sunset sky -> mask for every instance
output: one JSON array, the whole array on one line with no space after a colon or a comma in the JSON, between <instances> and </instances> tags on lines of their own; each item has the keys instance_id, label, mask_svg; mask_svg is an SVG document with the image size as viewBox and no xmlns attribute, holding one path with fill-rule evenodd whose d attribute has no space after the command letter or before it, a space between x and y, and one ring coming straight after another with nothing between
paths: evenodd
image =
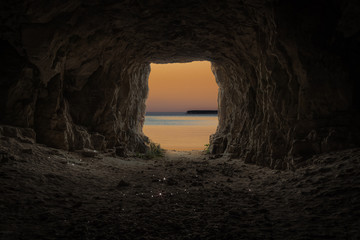
<instances>
[{"instance_id":1,"label":"sunset sky","mask_svg":"<svg viewBox=\"0 0 360 240\"><path fill-rule=\"evenodd\" d=\"M197 110L201 109L210 110L217 110L217 100L218 86L215 81L215 77L211 71L211 63L206 61L200 62L183 63L167 64L151 64L151 71L149 79L149 95L145 105L147 105L146 112L184 112L188 110Z\"/></svg>"}]
</instances>

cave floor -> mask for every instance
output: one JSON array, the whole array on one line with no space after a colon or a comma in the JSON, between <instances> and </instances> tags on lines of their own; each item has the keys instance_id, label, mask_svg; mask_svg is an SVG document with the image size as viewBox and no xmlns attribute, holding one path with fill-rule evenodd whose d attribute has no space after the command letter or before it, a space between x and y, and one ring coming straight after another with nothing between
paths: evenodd
<instances>
[{"instance_id":1,"label":"cave floor","mask_svg":"<svg viewBox=\"0 0 360 240\"><path fill-rule=\"evenodd\" d=\"M165 157L149 160L134 158L117 158L104 154L98 154L93 157L85 157L80 153L74 153L48 148L37 144L21 143L11 139L0 141L1 156L0 181L0 239L359 239L360 213L360 149L353 149L314 157L311 164L295 171L279 171L247 164L241 160L224 158L210 159L200 151L184 152L168 151Z\"/></svg>"}]
</instances>

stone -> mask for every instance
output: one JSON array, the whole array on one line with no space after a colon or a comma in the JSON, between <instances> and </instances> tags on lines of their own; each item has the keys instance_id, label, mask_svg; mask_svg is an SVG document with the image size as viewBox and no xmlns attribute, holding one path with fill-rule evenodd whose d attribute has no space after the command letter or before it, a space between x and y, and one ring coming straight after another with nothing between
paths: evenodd
<instances>
[{"instance_id":1,"label":"stone","mask_svg":"<svg viewBox=\"0 0 360 240\"><path fill-rule=\"evenodd\" d=\"M85 148L85 149L82 150L81 153L84 157L88 157L92 158L98 155L98 152L95 150L93 150Z\"/></svg>"},{"instance_id":2,"label":"stone","mask_svg":"<svg viewBox=\"0 0 360 240\"><path fill-rule=\"evenodd\" d=\"M16 139L21 142L26 143L35 143L36 135L36 134L34 130L30 128L22 128L5 125L0 125L0 136L3 137L12 138Z\"/></svg>"},{"instance_id":3,"label":"stone","mask_svg":"<svg viewBox=\"0 0 360 240\"><path fill-rule=\"evenodd\" d=\"M115 148L115 152L116 156L121 157L127 157L127 152L125 147L123 146L118 146Z\"/></svg>"},{"instance_id":4,"label":"stone","mask_svg":"<svg viewBox=\"0 0 360 240\"><path fill-rule=\"evenodd\" d=\"M95 133L91 135L91 141L93 148L99 151L104 151L106 149L106 145L105 136L102 135L97 133Z\"/></svg>"},{"instance_id":5,"label":"stone","mask_svg":"<svg viewBox=\"0 0 360 240\"><path fill-rule=\"evenodd\" d=\"M52 147L73 150L88 148L101 151L119 146L118 154L124 156L124 149L135 152L146 152L148 138L142 133L148 88L147 84L151 63L187 62L197 60L212 61L212 69L219 87L219 128L211 138L209 150L213 154L242 158L247 162L274 168L289 168L298 157L348 148L360 145L360 85L358 79L360 74L359 37L360 25L359 2L354 0L324 1L247 0L201 1L97 1L57 1L45 5L43 0L17 1L3 0L1 6L0 68L0 124L33 129L36 134L36 141Z\"/></svg>"}]
</instances>

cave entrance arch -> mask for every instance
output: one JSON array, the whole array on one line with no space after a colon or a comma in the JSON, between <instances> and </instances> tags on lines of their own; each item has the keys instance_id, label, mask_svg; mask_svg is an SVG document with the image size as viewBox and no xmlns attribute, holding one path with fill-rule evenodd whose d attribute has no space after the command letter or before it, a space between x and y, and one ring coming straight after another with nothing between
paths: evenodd
<instances>
[{"instance_id":1,"label":"cave entrance arch","mask_svg":"<svg viewBox=\"0 0 360 240\"><path fill-rule=\"evenodd\" d=\"M144 134L149 137L152 142L159 143L163 149L180 151L203 150L209 143L209 137L216 132L218 124L218 118L216 113L202 112L197 112L186 113L190 110L218 110L218 104L217 100L218 90L218 86L215 80L215 77L211 70L211 63L207 61L193 61L195 62L180 63L158 64L152 63L150 75L148 80L149 92L146 102L146 109L145 122L143 128Z\"/></svg>"}]
</instances>

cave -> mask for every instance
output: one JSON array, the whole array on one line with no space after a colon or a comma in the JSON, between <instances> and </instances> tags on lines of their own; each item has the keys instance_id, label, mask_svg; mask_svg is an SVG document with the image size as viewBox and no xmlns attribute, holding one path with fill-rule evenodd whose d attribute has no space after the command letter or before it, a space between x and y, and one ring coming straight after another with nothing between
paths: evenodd
<instances>
[{"instance_id":1,"label":"cave","mask_svg":"<svg viewBox=\"0 0 360 240\"><path fill-rule=\"evenodd\" d=\"M293 167L311 155L358 146L359 140L357 62L358 50L356 20L356 12L352 7L352 3L320 3L301 2L287 3L280 1L264 4L254 1L227 1L222 3L194 1L180 1L174 4L163 1L138 1L134 4L110 2L102 4L96 2L82 3L81 2L44 4L40 1L32 4L3 4L2 61L2 92L1 123L35 130L37 142L53 147L69 150L88 148L103 150L122 145L129 151L146 149L146 139L141 131L141 120L144 115L149 63L184 62L196 60L211 61L214 74L220 87L219 102L219 128L211 141L211 153L244 158L248 162L281 169Z\"/></svg>"},{"instance_id":2,"label":"cave","mask_svg":"<svg viewBox=\"0 0 360 240\"><path fill-rule=\"evenodd\" d=\"M360 3L354 0L328 1L238 0L181 0L177 1L157 0L56 1L33 0L1 1L0 78L0 124L1 190L6 193L1 197L0 208L6 212L0 219L0 233L8 239L40 239L58 233L60 238L67 234L55 231L52 225L40 234L30 225L21 225L32 210L28 202L53 199L47 195L31 200L19 192L26 187L26 175L40 186L62 182L71 186L66 176L81 177L74 169L66 171L59 167L46 174L36 170L60 157L67 167L89 164L97 160L85 162L84 157L111 156L120 161L108 160L121 171L120 163L136 152L146 152L149 148L149 140L142 132L151 63L168 63L198 61L210 61L218 85L219 123L217 130L210 138L209 169L204 170L201 162L192 162L197 171L196 176L208 176L207 172L218 171L227 178L223 184L231 184L230 177L242 171L230 170L228 161L252 171L280 188L293 189L307 185L305 178L327 175L339 189L331 188L329 182L319 180L316 184L330 190L324 193L313 185L317 206L311 206L311 195L301 195L304 202L278 200L290 209L310 214L280 213L267 221L269 210L265 206L273 206L276 196L262 205L261 214L231 209L226 209L223 220L216 225L206 225L207 233L201 231L201 221L193 226L199 235L194 234L188 219L179 226L175 218L167 227L183 234L173 239L285 239L292 230L296 232L290 239L355 239L359 237L359 180L355 177L359 172L360 108ZM57 215L55 224L61 221L73 239L116 239L115 235L130 239L168 239L158 231L149 235L149 226L140 221L146 228L135 225L139 235L128 235L120 230L122 226L131 226L125 219L120 221L123 225L111 229L115 216L102 217L100 208L89 208L94 214L89 221L93 229L102 227L102 233L95 231L86 232L84 224L78 229L65 224L69 219L77 224L85 219L69 217L69 213ZM249 187L244 202L255 205L254 200L264 199ZM242 228L236 220L248 216L264 216L246 224ZM278 172L286 180L275 184L275 177L261 176L264 171L270 173ZM120 180L117 191L124 193L127 188L137 183ZM102 189L99 183L108 184L115 179L111 178L88 182ZM55 215L42 215L37 212L37 221L45 223ZM159 180L160 183L174 187L181 180ZM332 209L336 209L334 218L323 216ZM64 201L69 197L52 191L51 192ZM264 226L263 231L251 230L254 225ZM343 200L347 203L340 209L335 205ZM233 226L238 226L244 235L239 236ZM195 187L199 188L199 181L192 180ZM334 199L320 206L327 198ZM310 225L301 225L303 218ZM334 228L337 220L343 223ZM108 203L100 197L96 201ZM222 205L221 198L213 197ZM211 207L218 206L212 201ZM16 203L15 194L20 200ZM109 206L116 207L112 201Z\"/></svg>"}]
</instances>

